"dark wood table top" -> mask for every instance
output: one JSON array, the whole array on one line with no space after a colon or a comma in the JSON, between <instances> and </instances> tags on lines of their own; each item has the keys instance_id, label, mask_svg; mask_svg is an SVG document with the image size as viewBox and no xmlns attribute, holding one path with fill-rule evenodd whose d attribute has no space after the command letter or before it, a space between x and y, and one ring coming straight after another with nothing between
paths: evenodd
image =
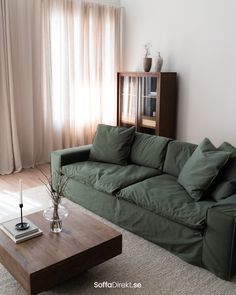
<instances>
[{"instance_id":1,"label":"dark wood table top","mask_svg":"<svg viewBox=\"0 0 236 295\"><path fill-rule=\"evenodd\" d=\"M77 269L77 272L81 272L110 258L121 253L122 249L122 237L120 233L82 211L78 205L66 200L65 203L69 211L69 215L63 222L63 230L60 234L50 233L49 221L45 220L43 216L42 211L28 215L27 218L37 225L43 231L43 235L16 245L7 235L0 231L0 261L24 287L29 293L34 294L38 293L38 289L31 286L33 283L29 281L27 277L39 277L41 272L52 270L59 269L60 264L70 265L70 261L79 262L82 258L84 265L81 269ZM87 261L91 257L92 261ZM21 274L20 277L17 273ZM96 258L96 252L98 257ZM47 289L45 286L43 289Z\"/></svg>"}]
</instances>

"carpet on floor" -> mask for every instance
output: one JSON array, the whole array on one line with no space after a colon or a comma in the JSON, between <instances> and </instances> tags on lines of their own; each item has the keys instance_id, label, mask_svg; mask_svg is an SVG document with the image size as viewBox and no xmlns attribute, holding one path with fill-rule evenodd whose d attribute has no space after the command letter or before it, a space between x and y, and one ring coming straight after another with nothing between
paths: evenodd
<instances>
[{"instance_id":1,"label":"carpet on floor","mask_svg":"<svg viewBox=\"0 0 236 295\"><path fill-rule=\"evenodd\" d=\"M158 246L111 223L87 210L83 209L88 214L123 233L123 253L91 269L87 272L70 281L51 290L40 293L44 295L58 295L65 294L72 295L115 294L175 295L236 295L236 277L230 282L222 280L206 270L189 264L185 262ZM23 191L25 206L25 213L27 214L38 211L44 208L48 207L49 199L44 186L30 189ZM0 213L1 221L16 217L18 213L18 207L19 193L13 194L5 191L0 193ZM26 295L26 292L0 263L0 295ZM141 283L142 287L134 289L118 287L119 283L137 283ZM111 283L118 288L95 288L95 286L110 285Z\"/></svg>"}]
</instances>

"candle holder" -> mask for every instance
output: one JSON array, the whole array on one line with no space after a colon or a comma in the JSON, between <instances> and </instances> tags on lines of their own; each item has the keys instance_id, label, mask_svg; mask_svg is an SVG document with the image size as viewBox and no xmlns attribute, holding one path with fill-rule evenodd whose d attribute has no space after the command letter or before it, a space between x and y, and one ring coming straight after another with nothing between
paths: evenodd
<instances>
[{"instance_id":1,"label":"candle holder","mask_svg":"<svg viewBox=\"0 0 236 295\"><path fill-rule=\"evenodd\" d=\"M24 230L28 229L30 225L28 224L30 223L23 222L23 214L22 212L23 204L19 204L20 209L21 213L21 222L16 224L15 227L17 230Z\"/></svg>"}]
</instances>

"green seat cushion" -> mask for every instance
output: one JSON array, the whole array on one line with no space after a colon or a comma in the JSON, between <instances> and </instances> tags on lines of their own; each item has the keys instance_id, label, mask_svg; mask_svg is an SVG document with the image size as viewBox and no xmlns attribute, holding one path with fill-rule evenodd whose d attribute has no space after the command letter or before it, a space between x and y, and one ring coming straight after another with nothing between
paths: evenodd
<instances>
[{"instance_id":1,"label":"green seat cushion","mask_svg":"<svg viewBox=\"0 0 236 295\"><path fill-rule=\"evenodd\" d=\"M183 167L194 151L196 149L197 145L190 143L189 143L176 140L174 141L169 142L167 149L166 156L164 164L163 172L178 177Z\"/></svg>"},{"instance_id":2,"label":"green seat cushion","mask_svg":"<svg viewBox=\"0 0 236 295\"><path fill-rule=\"evenodd\" d=\"M210 186L213 181L218 174L220 170L227 162L229 158L231 153L227 151L223 151L216 149L209 139L205 138L199 145L185 164L178 177L178 181L186 190L192 198L196 201L200 200L200 199Z\"/></svg>"},{"instance_id":3,"label":"green seat cushion","mask_svg":"<svg viewBox=\"0 0 236 295\"><path fill-rule=\"evenodd\" d=\"M130 160L133 163L138 165L150 167L155 168L162 170L166 152L167 145L170 140L169 138L152 135L141 133L136 132L135 135L134 142L131 149Z\"/></svg>"},{"instance_id":4,"label":"green seat cushion","mask_svg":"<svg viewBox=\"0 0 236 295\"><path fill-rule=\"evenodd\" d=\"M212 200L205 200L195 203L185 190L177 181L176 177L166 174L162 175L150 178L138 183L127 187L118 192L117 196L144 208L150 211L191 228L204 228L204 224L207 210L210 206L215 204L216 202Z\"/></svg>"},{"instance_id":5,"label":"green seat cushion","mask_svg":"<svg viewBox=\"0 0 236 295\"><path fill-rule=\"evenodd\" d=\"M62 167L62 173L84 184L91 186L97 190L111 194L115 193L116 191L129 185L161 173L159 170L151 168L143 167L135 165L131 165L123 166L107 163L96 162L90 161L85 161L67 165Z\"/></svg>"},{"instance_id":6,"label":"green seat cushion","mask_svg":"<svg viewBox=\"0 0 236 295\"><path fill-rule=\"evenodd\" d=\"M97 128L96 134L94 139L89 158L93 161L112 163L123 165L127 165L128 158L130 154L131 145L133 142L135 130L135 127L127 128L121 127L117 127L101 124Z\"/></svg>"},{"instance_id":7,"label":"green seat cushion","mask_svg":"<svg viewBox=\"0 0 236 295\"><path fill-rule=\"evenodd\" d=\"M227 151L231 153L230 157L228 161L225 166L221 169L218 175L215 179L210 188L208 193L214 200L218 201L222 199L226 198L235 193L236 193L236 148L234 147L230 144L226 142L225 142L221 144L221 146L217 149L223 151Z\"/></svg>"}]
</instances>

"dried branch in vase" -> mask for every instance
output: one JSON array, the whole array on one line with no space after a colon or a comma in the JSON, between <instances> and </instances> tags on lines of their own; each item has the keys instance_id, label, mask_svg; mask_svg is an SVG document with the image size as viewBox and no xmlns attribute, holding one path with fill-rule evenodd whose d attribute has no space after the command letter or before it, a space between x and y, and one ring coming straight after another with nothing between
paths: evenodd
<instances>
[{"instance_id":1,"label":"dried branch in vase","mask_svg":"<svg viewBox=\"0 0 236 295\"><path fill-rule=\"evenodd\" d=\"M42 174L44 177L44 179L40 179L41 182L45 185L51 199L54 205L59 204L60 204L61 200L61 199L64 195L63 196L63 192L69 179L69 177L62 175L61 171L58 171L54 173L53 177L48 177L39 167L38 169ZM53 187L52 178L54 179L54 183L55 185Z\"/></svg>"},{"instance_id":2,"label":"dried branch in vase","mask_svg":"<svg viewBox=\"0 0 236 295\"><path fill-rule=\"evenodd\" d=\"M56 233L58 233L62 231L62 219L66 218L68 216L68 212L66 208L60 204L63 196L65 187L69 179L69 177L65 176L60 172L62 171L56 171L56 172L53 176L49 177L39 168L38 168L44 177L44 179L40 179L43 184L45 185L50 197L52 201L52 206L47 209L45 209L43 214L46 219L50 221L50 224L51 232Z\"/></svg>"},{"instance_id":3,"label":"dried branch in vase","mask_svg":"<svg viewBox=\"0 0 236 295\"><path fill-rule=\"evenodd\" d=\"M145 45L144 43L145 57L146 58L147 58L151 56L151 50L150 50L152 46L151 43L146 43Z\"/></svg>"}]
</instances>

